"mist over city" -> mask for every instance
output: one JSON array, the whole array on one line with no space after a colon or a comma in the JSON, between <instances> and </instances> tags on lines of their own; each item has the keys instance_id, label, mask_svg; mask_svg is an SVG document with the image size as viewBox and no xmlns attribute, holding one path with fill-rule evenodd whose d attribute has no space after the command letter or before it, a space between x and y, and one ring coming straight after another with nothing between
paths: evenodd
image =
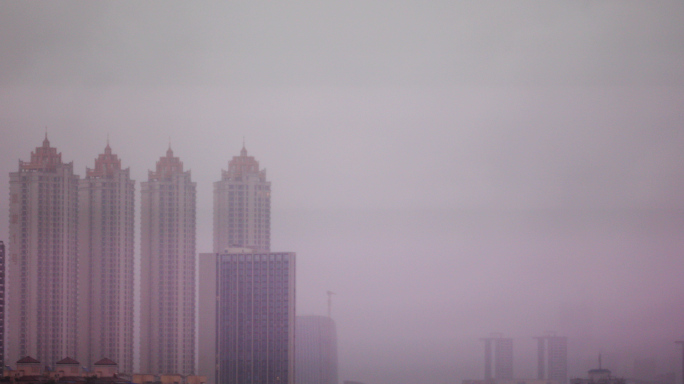
<instances>
[{"instance_id":1,"label":"mist over city","mask_svg":"<svg viewBox=\"0 0 684 384\"><path fill-rule=\"evenodd\" d=\"M598 0L539 2L523 0L462 2L357 1L339 2L71 2L0 1L0 240L10 243L10 176L46 139L82 179L108 145L135 182L135 292L141 291L141 187L170 147L196 185L196 255L214 252L214 184L243 149L258 162L270 184L270 252L296 252L296 315L331 315L337 329L338 380L370 384L449 383L485 379L484 339L495 333L513 339L513 377L537 378L537 336L567 336L567 378L585 378L599 361L617 377L635 378L635 361L654 361L656 374L674 373L680 383L684 321L684 3ZM135 317L135 345L140 341L140 321ZM141 314L140 299L136 297L135 316Z\"/></svg>"}]
</instances>

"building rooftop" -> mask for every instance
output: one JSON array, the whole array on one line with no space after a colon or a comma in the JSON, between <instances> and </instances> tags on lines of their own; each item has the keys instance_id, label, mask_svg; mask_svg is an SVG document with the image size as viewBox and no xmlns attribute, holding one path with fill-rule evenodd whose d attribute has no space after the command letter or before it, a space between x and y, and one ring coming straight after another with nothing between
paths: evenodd
<instances>
[{"instance_id":1,"label":"building rooftop","mask_svg":"<svg viewBox=\"0 0 684 384\"><path fill-rule=\"evenodd\" d=\"M32 364L36 363L40 364L40 361L30 356L26 356L17 361L17 364Z\"/></svg>"},{"instance_id":2,"label":"building rooftop","mask_svg":"<svg viewBox=\"0 0 684 384\"><path fill-rule=\"evenodd\" d=\"M31 153L31 159L29 162L19 161L20 171L55 171L58 166L62 164L61 153L58 153L56 148L51 147L46 132L45 138L41 147L36 147L35 151Z\"/></svg>"},{"instance_id":3,"label":"building rooftop","mask_svg":"<svg viewBox=\"0 0 684 384\"><path fill-rule=\"evenodd\" d=\"M160 160L156 164L156 172L149 171L149 181L169 179L175 174L179 174L183 173L183 164L178 157L173 157L173 152L170 145L165 156L160 158Z\"/></svg>"},{"instance_id":4,"label":"building rooftop","mask_svg":"<svg viewBox=\"0 0 684 384\"><path fill-rule=\"evenodd\" d=\"M262 181L265 181L265 170L259 170L259 164L252 155L248 157L246 147L245 149L244 144L239 156L234 156L228 165L228 170L222 172L222 180L240 180L240 178L249 174L257 174Z\"/></svg>"},{"instance_id":5,"label":"building rooftop","mask_svg":"<svg viewBox=\"0 0 684 384\"><path fill-rule=\"evenodd\" d=\"M86 167L86 177L109 177L113 176L115 172L121 170L121 161L116 154L113 154L110 146L108 141L104 153L99 155L97 159L95 159L95 167L92 169Z\"/></svg>"},{"instance_id":6,"label":"building rooftop","mask_svg":"<svg viewBox=\"0 0 684 384\"><path fill-rule=\"evenodd\" d=\"M117 365L117 363L107 358L103 358L98 361L93 364L95 365Z\"/></svg>"},{"instance_id":7,"label":"building rooftop","mask_svg":"<svg viewBox=\"0 0 684 384\"><path fill-rule=\"evenodd\" d=\"M65 365L80 365L80 363L76 360L72 358L68 357L65 358L57 362L56 363L56 364Z\"/></svg>"}]
</instances>

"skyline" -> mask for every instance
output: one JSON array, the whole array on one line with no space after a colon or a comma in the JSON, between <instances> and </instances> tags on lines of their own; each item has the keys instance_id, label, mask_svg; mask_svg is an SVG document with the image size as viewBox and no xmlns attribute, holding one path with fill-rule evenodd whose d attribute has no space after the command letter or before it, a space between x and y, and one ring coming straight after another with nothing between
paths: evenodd
<instances>
[{"instance_id":1,"label":"skyline","mask_svg":"<svg viewBox=\"0 0 684 384\"><path fill-rule=\"evenodd\" d=\"M684 68L684 3L664 0L655 6L636 1L521 2L485 1L469 4L439 2L421 4L399 1L390 5L384 2L268 5L240 1L195 7L183 2L1 3L0 44L5 59L0 64L0 240L8 239L9 176L42 140L46 125L51 142L82 177L108 139L136 184L142 182L170 142L197 184L197 253L212 251L212 186L246 139L246 149L267 169L272 188L271 249L297 252L297 315L326 314L326 291L335 291L333 314L338 329L339 379L377 384L476 378L484 371L479 337L497 331L515 339L515 374L536 377L536 343L532 337L551 331L568 337L568 376L584 377L600 349L615 375L628 371L634 358L655 358L661 368L679 373L679 353L672 341L682 339L684 247ZM140 228L140 195L136 193L136 228ZM136 264L140 259L140 236L136 232Z\"/></svg>"},{"instance_id":2,"label":"skyline","mask_svg":"<svg viewBox=\"0 0 684 384\"><path fill-rule=\"evenodd\" d=\"M531 340L525 344L529 344L527 346L523 346L523 348L527 347L527 352L523 352L525 353L525 358L529 360L527 365L526 363L526 369L523 369L523 372L527 372L529 374L528 375L533 371L532 367L529 363L533 360L531 356L532 350L531 346L535 343L533 343L531 337L526 337L529 335L525 335L524 334L523 339L525 339L529 338ZM610 350L613 349L613 352L608 352L607 357L608 355L608 360L617 358L618 360L623 359L619 357L622 353L620 352L615 343L606 342L604 341L604 348ZM589 364L590 367L591 365L590 361L591 362L593 362L593 357L589 357L583 360L586 362L583 364ZM486 218L484 220L481 216L480 219L482 222L481 221L480 225L484 224L488 222ZM318 309L323 313L323 306L322 306L323 300L320 301L321 304L321 308ZM648 355L643 354L637 356L648 356L652 357L654 355ZM661 360L661 366L662 364L662 355L661 357L656 359L657 360ZM63 156L64 156L63 152L59 151L59 148L57 148L59 152ZM136 198L136 204L139 204L138 198ZM531 219L529 218L533 223L535 221L534 218ZM522 364L515 364L515 361L514 364L519 367ZM623 366L627 362L623 361L622 361ZM345 218L350 219L348 218L354 215L354 214L351 215ZM76 175L80 177L81 176L74 172ZM139 274L139 270L135 271ZM577 363L576 359L573 363ZM137 221L140 218L136 218ZM516 335L520 337L520 334ZM669 340L665 341L669 343ZM626 367L622 367L623 370ZM570 377L575 377L571 375L570 375ZM605 347L606 345L608 347L606 348ZM136 248L136 252L138 251ZM536 332L538 331L534 331L532 332ZM570 344L572 345L572 341ZM606 356L604 353L604 357ZM586 309L590 307L585 308ZM617 356L616 354L617 351ZM477 355L479 354L474 354Z\"/></svg>"}]
</instances>

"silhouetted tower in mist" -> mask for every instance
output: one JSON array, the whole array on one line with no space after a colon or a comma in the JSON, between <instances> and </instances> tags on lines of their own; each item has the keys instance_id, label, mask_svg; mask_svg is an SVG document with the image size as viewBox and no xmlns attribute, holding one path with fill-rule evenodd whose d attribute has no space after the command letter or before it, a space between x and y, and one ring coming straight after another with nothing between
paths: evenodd
<instances>
[{"instance_id":1,"label":"silhouetted tower in mist","mask_svg":"<svg viewBox=\"0 0 684 384\"><path fill-rule=\"evenodd\" d=\"M161 157L156 166L156 171L149 171L148 181L141 184L141 295L140 338L140 372L153 374L174 373L186 375L195 373L195 314L196 184L191 181L191 172L183 170L183 164L169 147L165 157Z\"/></svg>"},{"instance_id":2,"label":"silhouetted tower in mist","mask_svg":"<svg viewBox=\"0 0 684 384\"><path fill-rule=\"evenodd\" d=\"M51 146L46 134L42 145L32 152L29 162L19 161L19 171L10 173L10 198L9 215L10 223L8 259L8 297L7 316L8 324L6 361L13 363L29 355L50 366L67 356L77 356L77 299L79 295L77 270L78 190L79 177L73 173L73 163L63 163L61 153Z\"/></svg>"},{"instance_id":3,"label":"silhouetted tower in mist","mask_svg":"<svg viewBox=\"0 0 684 384\"><path fill-rule=\"evenodd\" d=\"M82 284L79 294L79 353L78 360L90 369L94 363L105 356L116 361L121 372L133 373L134 246L134 204L135 182L131 180L129 168L122 169L120 160L107 143L103 153L95 159L94 168L86 168L86 178L79 180L79 274L82 278Z\"/></svg>"},{"instance_id":4,"label":"silhouetted tower in mist","mask_svg":"<svg viewBox=\"0 0 684 384\"><path fill-rule=\"evenodd\" d=\"M229 163L227 171L223 170L221 180L214 183L214 252L222 252L231 247L247 247L262 252L268 252L270 248L270 203L271 185L266 179L266 169L259 169L259 164L253 156L248 156L244 144L239 156L235 156Z\"/></svg>"},{"instance_id":5,"label":"silhouetted tower in mist","mask_svg":"<svg viewBox=\"0 0 684 384\"><path fill-rule=\"evenodd\" d=\"M684 384L684 341L677 341L674 343L679 344L682 346L682 383Z\"/></svg>"},{"instance_id":6,"label":"silhouetted tower in mist","mask_svg":"<svg viewBox=\"0 0 684 384\"><path fill-rule=\"evenodd\" d=\"M4 325L5 305L5 246L3 241L0 241L0 367L5 367L4 352L5 329Z\"/></svg>"},{"instance_id":7,"label":"silhouetted tower in mist","mask_svg":"<svg viewBox=\"0 0 684 384\"><path fill-rule=\"evenodd\" d=\"M484 357L485 363L485 381L491 381L492 379L503 380L513 380L513 342L512 338L505 338L500 334L494 334L492 336L480 339L485 342L485 353ZM494 375L492 378L492 361L494 364ZM493 357L492 354L492 345L493 347Z\"/></svg>"},{"instance_id":8,"label":"silhouetted tower in mist","mask_svg":"<svg viewBox=\"0 0 684 384\"><path fill-rule=\"evenodd\" d=\"M562 384L567 383L567 337L551 335L536 337L538 344L538 380L554 380Z\"/></svg>"},{"instance_id":9,"label":"silhouetted tower in mist","mask_svg":"<svg viewBox=\"0 0 684 384\"><path fill-rule=\"evenodd\" d=\"M296 316L295 361L296 384L338 384L337 355L337 340L335 323L332 318L324 316Z\"/></svg>"}]
</instances>

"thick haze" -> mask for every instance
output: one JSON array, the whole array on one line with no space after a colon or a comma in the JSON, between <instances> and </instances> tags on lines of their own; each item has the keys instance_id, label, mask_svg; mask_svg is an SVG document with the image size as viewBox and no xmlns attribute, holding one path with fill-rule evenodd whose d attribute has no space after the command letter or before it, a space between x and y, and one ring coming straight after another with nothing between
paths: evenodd
<instances>
[{"instance_id":1,"label":"thick haze","mask_svg":"<svg viewBox=\"0 0 684 384\"><path fill-rule=\"evenodd\" d=\"M532 337L550 330L569 337L569 376L584 376L602 350L605 365L618 375L631 377L634 358L657 358L658 372L678 371L679 353L673 342L684 334L684 3L680 1L557 1L389 2L9 2L0 2L0 239L7 239L9 174L41 144L46 125L51 142L82 177L104 148L109 134L112 149L132 171L139 205L140 184L170 144L198 185L198 252L212 251L212 184L246 141L246 148L267 170L272 186L272 249L297 252L297 314L326 314L326 290L334 290L333 313L339 331L340 380L360 380L369 384L452 383L483 376L483 345L477 339L496 330L514 338L515 377L536 376L536 345Z\"/></svg>"}]
</instances>

